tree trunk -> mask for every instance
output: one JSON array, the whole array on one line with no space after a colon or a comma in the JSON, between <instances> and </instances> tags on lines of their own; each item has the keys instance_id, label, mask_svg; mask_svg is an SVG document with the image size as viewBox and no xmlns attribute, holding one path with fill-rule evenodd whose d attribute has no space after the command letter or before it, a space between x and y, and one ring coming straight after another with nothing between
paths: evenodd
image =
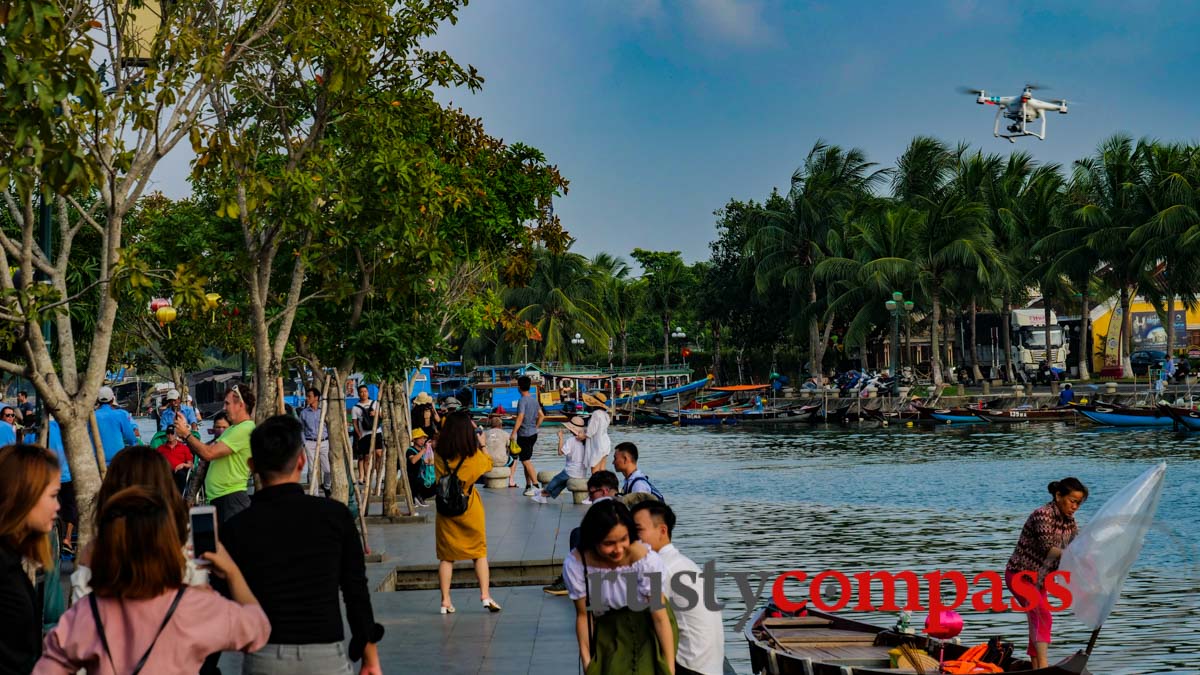
<instances>
[{"instance_id":1,"label":"tree trunk","mask_svg":"<svg viewBox=\"0 0 1200 675\"><path fill-rule=\"evenodd\" d=\"M1123 284L1120 290L1120 300L1122 312L1122 319L1120 329L1121 338L1120 345L1121 377L1132 375L1131 354L1132 322L1130 314L1130 307L1131 301L1129 287Z\"/></svg>"},{"instance_id":2,"label":"tree trunk","mask_svg":"<svg viewBox=\"0 0 1200 675\"><path fill-rule=\"evenodd\" d=\"M663 314L664 332L664 358L663 365L668 368L670 364L670 347L669 343L670 331L670 315L666 313Z\"/></svg>"},{"instance_id":3,"label":"tree trunk","mask_svg":"<svg viewBox=\"0 0 1200 675\"><path fill-rule=\"evenodd\" d=\"M1088 345L1091 334L1090 323L1090 295L1086 279L1082 289L1082 304L1080 334L1080 343L1078 347L1078 364L1079 373L1077 378L1081 381L1090 381L1090 373L1089 368L1091 355Z\"/></svg>"},{"instance_id":4,"label":"tree trunk","mask_svg":"<svg viewBox=\"0 0 1200 675\"><path fill-rule=\"evenodd\" d=\"M330 445L330 459L332 480L331 489L333 498L345 504L349 504L351 478L347 470L347 458L352 456L348 431L344 389L338 369L334 369L331 376L333 380L329 387L329 394L326 418L326 424L329 429ZM318 377L326 377L322 371L316 371Z\"/></svg>"},{"instance_id":5,"label":"tree trunk","mask_svg":"<svg viewBox=\"0 0 1200 675\"><path fill-rule=\"evenodd\" d=\"M712 322L715 348L713 358L713 369L714 381L718 384L723 383L721 371L721 323L719 319Z\"/></svg>"},{"instance_id":6,"label":"tree trunk","mask_svg":"<svg viewBox=\"0 0 1200 675\"><path fill-rule=\"evenodd\" d=\"M811 359L810 367L811 373L819 375L823 373L824 344L822 340L818 321L815 314L810 317L808 326L809 338L810 359ZM809 292L810 312L817 302L817 294L815 286L810 286Z\"/></svg>"},{"instance_id":7,"label":"tree trunk","mask_svg":"<svg viewBox=\"0 0 1200 675\"><path fill-rule=\"evenodd\" d=\"M738 347L737 352L736 364L738 373L737 380L738 384L744 384L744 370L743 366L744 362L744 348ZM820 373L815 373L813 374L819 377Z\"/></svg>"},{"instance_id":8,"label":"tree trunk","mask_svg":"<svg viewBox=\"0 0 1200 675\"><path fill-rule=\"evenodd\" d=\"M400 431L398 403L397 403L400 385L390 380L381 389L381 396L386 396L386 407L381 405L381 410L386 412L383 434L386 440L384 454L384 485L381 512L385 517L396 516L400 513L396 503L397 497L397 473L400 467L396 456L402 442ZM403 443L403 447L407 450L407 443Z\"/></svg>"},{"instance_id":9,"label":"tree trunk","mask_svg":"<svg viewBox=\"0 0 1200 675\"><path fill-rule=\"evenodd\" d=\"M1004 354L1005 372L1005 382L1014 382L1015 376L1012 360L1011 321L1011 299L1006 289L1003 298L1002 323L1000 330L1002 337L1002 345Z\"/></svg>"},{"instance_id":10,"label":"tree trunk","mask_svg":"<svg viewBox=\"0 0 1200 675\"><path fill-rule=\"evenodd\" d=\"M172 381L173 387L179 391L181 395L181 401L186 402L186 397L188 393L188 389L186 379L186 375L182 368L173 366L168 370Z\"/></svg>"},{"instance_id":11,"label":"tree trunk","mask_svg":"<svg viewBox=\"0 0 1200 675\"><path fill-rule=\"evenodd\" d=\"M1175 296L1173 291L1168 293L1167 308L1167 318L1166 333L1167 339L1166 352L1169 358L1174 355L1175 333L1175 325L1173 317L1175 309Z\"/></svg>"},{"instance_id":12,"label":"tree trunk","mask_svg":"<svg viewBox=\"0 0 1200 675\"><path fill-rule=\"evenodd\" d=\"M973 301L971 305L970 322L970 328L971 342L970 351L972 366L972 377L977 382L981 381L983 377L980 367L979 344L977 333L977 307Z\"/></svg>"},{"instance_id":13,"label":"tree trunk","mask_svg":"<svg viewBox=\"0 0 1200 675\"><path fill-rule=\"evenodd\" d=\"M627 365L628 359L628 349L627 340L628 330L622 330L620 335L621 345L621 363L623 367Z\"/></svg>"},{"instance_id":14,"label":"tree trunk","mask_svg":"<svg viewBox=\"0 0 1200 675\"><path fill-rule=\"evenodd\" d=\"M89 409L84 416L77 416L47 401L47 405L58 422L72 477L72 484L76 494L77 515L80 551L91 539L95 533L95 501L101 482L97 458L88 431ZM44 394L39 390L39 397Z\"/></svg>"},{"instance_id":15,"label":"tree trunk","mask_svg":"<svg viewBox=\"0 0 1200 675\"><path fill-rule=\"evenodd\" d=\"M930 326L931 340L931 376L934 389L940 388L943 383L939 337L941 318L940 290L935 279L931 293L932 305L932 313Z\"/></svg>"}]
</instances>

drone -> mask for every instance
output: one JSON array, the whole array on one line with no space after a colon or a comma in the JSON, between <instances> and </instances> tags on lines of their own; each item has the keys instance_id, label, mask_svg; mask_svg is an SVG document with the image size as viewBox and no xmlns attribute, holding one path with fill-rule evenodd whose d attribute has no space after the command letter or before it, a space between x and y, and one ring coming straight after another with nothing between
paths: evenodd
<instances>
[{"instance_id":1,"label":"drone","mask_svg":"<svg viewBox=\"0 0 1200 675\"><path fill-rule=\"evenodd\" d=\"M1047 113L1055 111L1061 114L1068 114L1068 105L1065 99L1046 101L1035 98L1033 92L1047 87L1027 83L1021 95L1017 96L989 96L983 89L960 88L961 93L975 95L977 105L994 105L998 108L995 119L994 136L1007 139L1014 144L1017 137L1032 136L1045 141ZM1007 133L1001 133L1001 117L1007 118L1011 123L1006 127ZM1040 131L1032 131L1032 123L1041 120Z\"/></svg>"}]
</instances>

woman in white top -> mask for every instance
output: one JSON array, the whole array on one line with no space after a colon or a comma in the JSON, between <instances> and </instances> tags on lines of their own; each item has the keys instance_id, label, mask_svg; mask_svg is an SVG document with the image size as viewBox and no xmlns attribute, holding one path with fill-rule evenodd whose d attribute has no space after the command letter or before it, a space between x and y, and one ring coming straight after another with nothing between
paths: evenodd
<instances>
[{"instance_id":1,"label":"woman in white top","mask_svg":"<svg viewBox=\"0 0 1200 675\"><path fill-rule=\"evenodd\" d=\"M607 407L607 396L601 391L594 394L584 394L582 399L590 414L586 432L586 442L585 442L587 461L593 472L605 470L608 457L611 451L611 441L608 434L610 419Z\"/></svg>"},{"instance_id":2,"label":"woman in white top","mask_svg":"<svg viewBox=\"0 0 1200 675\"><path fill-rule=\"evenodd\" d=\"M568 592L576 607L576 632L585 675L664 675L674 673L678 629L662 589L667 582L663 560L647 546L636 539L637 528L628 509L618 500L605 500L592 505L581 523L579 546L564 560L563 573ZM630 606L627 589L629 583L636 583L637 606ZM603 579L589 585L588 576L596 572L607 573Z\"/></svg>"}]
</instances>

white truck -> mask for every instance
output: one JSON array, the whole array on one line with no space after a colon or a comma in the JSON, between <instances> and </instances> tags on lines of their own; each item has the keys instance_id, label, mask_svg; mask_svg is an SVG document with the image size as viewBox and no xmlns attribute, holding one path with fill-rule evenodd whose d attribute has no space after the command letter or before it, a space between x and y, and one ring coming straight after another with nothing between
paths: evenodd
<instances>
[{"instance_id":1,"label":"white truck","mask_svg":"<svg viewBox=\"0 0 1200 675\"><path fill-rule=\"evenodd\" d=\"M1050 348L1046 346L1046 318L1043 308L1012 309L1009 329L1011 342L1013 367L1032 377L1037 371L1042 361L1047 361L1051 367L1065 371L1068 351L1062 327L1058 325L1056 313L1050 312ZM1002 315L980 313L976 319L977 329L976 342L982 368L994 374L1001 372L1005 364L1003 354L1003 337L999 330L1003 324Z\"/></svg>"}]
</instances>

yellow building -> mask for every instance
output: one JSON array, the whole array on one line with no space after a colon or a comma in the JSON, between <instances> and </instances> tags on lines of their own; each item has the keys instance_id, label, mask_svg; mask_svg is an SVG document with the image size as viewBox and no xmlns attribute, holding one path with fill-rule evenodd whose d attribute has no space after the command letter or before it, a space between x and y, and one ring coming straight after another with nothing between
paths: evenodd
<instances>
[{"instance_id":1,"label":"yellow building","mask_svg":"<svg viewBox=\"0 0 1200 675\"><path fill-rule=\"evenodd\" d=\"M1115 375L1120 363L1118 347L1121 310L1115 298L1094 308L1090 314L1093 351L1091 360L1093 373ZM1138 297L1130 304L1130 314L1132 318L1132 343L1130 353L1142 350L1166 351L1167 331L1155 306ZM1174 316L1175 331L1174 352L1185 353L1193 349L1200 350L1197 344L1200 339L1200 327L1200 307L1187 309L1177 300Z\"/></svg>"}]
</instances>

